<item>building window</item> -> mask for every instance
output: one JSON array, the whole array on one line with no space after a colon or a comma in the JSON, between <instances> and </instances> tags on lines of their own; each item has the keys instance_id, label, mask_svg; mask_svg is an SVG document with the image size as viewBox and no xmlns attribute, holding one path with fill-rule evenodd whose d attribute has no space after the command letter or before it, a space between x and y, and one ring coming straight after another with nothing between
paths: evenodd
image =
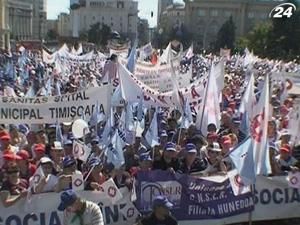
<instances>
[{"instance_id":1,"label":"building window","mask_svg":"<svg viewBox=\"0 0 300 225\"><path fill-rule=\"evenodd\" d=\"M254 12L249 12L248 14L248 18L254 18Z\"/></svg>"},{"instance_id":2,"label":"building window","mask_svg":"<svg viewBox=\"0 0 300 225\"><path fill-rule=\"evenodd\" d=\"M230 11L225 11L224 13L225 17L230 17L232 14L232 12Z\"/></svg>"},{"instance_id":3,"label":"building window","mask_svg":"<svg viewBox=\"0 0 300 225\"><path fill-rule=\"evenodd\" d=\"M124 2L120 1L118 1L117 4L117 8L119 8L123 9L124 7Z\"/></svg>"},{"instance_id":4,"label":"building window","mask_svg":"<svg viewBox=\"0 0 300 225\"><path fill-rule=\"evenodd\" d=\"M114 25L114 23L111 23L111 27L115 26Z\"/></svg>"},{"instance_id":5,"label":"building window","mask_svg":"<svg viewBox=\"0 0 300 225\"><path fill-rule=\"evenodd\" d=\"M111 21L113 21L113 17L111 17Z\"/></svg>"},{"instance_id":6,"label":"building window","mask_svg":"<svg viewBox=\"0 0 300 225\"><path fill-rule=\"evenodd\" d=\"M180 12L177 12L177 16L180 16Z\"/></svg>"},{"instance_id":7,"label":"building window","mask_svg":"<svg viewBox=\"0 0 300 225\"><path fill-rule=\"evenodd\" d=\"M104 20L104 16L102 16L102 20Z\"/></svg>"},{"instance_id":8,"label":"building window","mask_svg":"<svg viewBox=\"0 0 300 225\"><path fill-rule=\"evenodd\" d=\"M198 12L198 16L206 16L206 11L203 9L199 9Z\"/></svg>"},{"instance_id":9,"label":"building window","mask_svg":"<svg viewBox=\"0 0 300 225\"><path fill-rule=\"evenodd\" d=\"M211 16L215 16L214 17L218 16L218 10L212 10L211 12Z\"/></svg>"}]
</instances>

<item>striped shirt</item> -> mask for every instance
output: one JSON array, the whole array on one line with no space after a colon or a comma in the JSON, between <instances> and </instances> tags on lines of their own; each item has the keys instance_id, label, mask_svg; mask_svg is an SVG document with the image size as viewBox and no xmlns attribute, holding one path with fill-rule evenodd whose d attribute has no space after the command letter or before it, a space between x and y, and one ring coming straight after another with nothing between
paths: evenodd
<instances>
[{"instance_id":1,"label":"striped shirt","mask_svg":"<svg viewBox=\"0 0 300 225\"><path fill-rule=\"evenodd\" d=\"M87 201L85 202L86 206L85 210L82 216L83 218L83 224L80 223L80 219L78 216L75 220L74 218L76 217L76 213L70 212L65 211L64 214L63 225L104 225L104 223L102 213L99 206L95 203L90 201Z\"/></svg>"}]
</instances>

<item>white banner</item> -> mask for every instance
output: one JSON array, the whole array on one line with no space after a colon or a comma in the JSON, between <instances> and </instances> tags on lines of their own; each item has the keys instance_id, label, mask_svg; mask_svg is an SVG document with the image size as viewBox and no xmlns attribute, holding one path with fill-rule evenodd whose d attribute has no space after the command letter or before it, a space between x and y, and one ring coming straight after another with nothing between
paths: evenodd
<instances>
[{"instance_id":1,"label":"white banner","mask_svg":"<svg viewBox=\"0 0 300 225\"><path fill-rule=\"evenodd\" d=\"M105 85L105 86L89 88L89 89L74 93L59 96L43 97L30 98L14 97L0 97L0 123L9 124L38 124L64 122L72 121L72 120L84 117L88 121L96 109L97 103L100 105L100 114L102 111L106 116L110 109L111 85Z\"/></svg>"},{"instance_id":2,"label":"white banner","mask_svg":"<svg viewBox=\"0 0 300 225\"><path fill-rule=\"evenodd\" d=\"M272 220L298 218L300 210L300 190L289 188L286 177L274 177L270 178L264 177L258 177L255 192L255 210L252 214L252 221ZM0 218L1 224L10 225L14 224L21 225L39 225L43 224L48 225L55 225L62 224L62 213L56 210L59 204L59 194L53 193L45 194L33 195L31 202L27 203L25 199L21 200L13 206L6 208L0 204ZM102 192L79 192L80 196L86 199L97 203L101 207L105 223L111 225L115 224L132 225L138 214L138 212L130 200L130 195L126 189L120 189L123 199L116 204L112 205L108 195L103 195ZM222 219L214 220L180 221L179 225L196 225L200 224L213 225L239 223L249 221L249 213Z\"/></svg>"},{"instance_id":3,"label":"white banner","mask_svg":"<svg viewBox=\"0 0 300 225\"><path fill-rule=\"evenodd\" d=\"M164 92L173 91L172 78L172 69L170 64L158 65L160 64L153 65L145 62L137 61L134 74L138 80L143 82L144 84L157 91ZM192 77L192 73L191 69L186 73L179 73L180 69L180 64L179 60L174 60L173 67L174 65L174 70L178 72L177 79L179 86L179 88L183 88L188 86ZM120 56L120 63L126 67L127 59L121 58Z\"/></svg>"},{"instance_id":4,"label":"white banner","mask_svg":"<svg viewBox=\"0 0 300 225\"><path fill-rule=\"evenodd\" d=\"M32 199L30 203L26 202L26 199L21 200L11 207L5 208L0 202L0 223L7 225L63 225L63 213L57 210L60 200L59 194L53 193L49 193L47 194L43 194L33 195ZM113 206L107 194L106 196L101 192L89 192L85 191L77 193L84 199L92 201L98 204L101 208L105 224L114 225L120 224L125 225L133 225L138 215L138 211L137 210L130 200L130 193L124 189L120 189L124 197Z\"/></svg>"}]
</instances>

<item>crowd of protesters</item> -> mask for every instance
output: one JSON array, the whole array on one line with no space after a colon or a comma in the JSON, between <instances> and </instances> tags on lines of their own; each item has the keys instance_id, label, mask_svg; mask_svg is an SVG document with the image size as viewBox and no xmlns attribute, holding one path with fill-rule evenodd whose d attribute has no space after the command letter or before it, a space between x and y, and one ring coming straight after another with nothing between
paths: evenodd
<instances>
[{"instance_id":1,"label":"crowd of protesters","mask_svg":"<svg viewBox=\"0 0 300 225\"><path fill-rule=\"evenodd\" d=\"M86 144L91 146L92 152L88 160L83 162L73 157L73 146L72 123L66 123L60 124L64 141L56 140L56 124L35 125L31 126L24 124L15 125L11 124L1 124L0 129L0 197L2 204L6 207L10 207L21 199L26 197L29 191L35 194L49 192L59 192L72 188L71 179L73 174L82 174L85 179L85 190L100 190L100 185L112 177L118 188L127 187L130 191L134 184L133 179L139 171L162 170L167 170L173 173L180 173L201 176L209 176L219 174L224 174L235 167L227 154L242 142L249 134L245 133L241 126L241 118L238 111L247 83L248 70L244 68L242 57L233 55L225 64L225 86L222 92L221 115L221 128L217 129L215 124L207 125L208 136L203 136L193 123L187 129L181 128L181 113L177 110L161 110L158 115L159 127L159 144L152 148L147 145L144 137L136 137L132 144L127 144L124 150L125 164L119 168L107 162L100 140L105 123L99 124L100 136L92 135L84 140ZM41 60L40 54L27 55L25 63L21 69L17 61L21 53L15 53L11 56L2 56L0 68L0 96L24 97L31 90L35 96L43 96L47 91L51 95L70 93L97 85L110 82L117 77L117 56L113 54L102 68L83 66L71 66L71 75L63 79L60 73L56 69L55 65L48 65ZM283 175L290 171L298 171L300 167L298 162L299 144L292 140L296 134L290 129L289 118L297 99L287 95L283 97L284 89L291 89L292 82L288 80L285 82L272 84L272 95L270 101L273 110L273 114L269 121L268 130L270 160L272 171L271 175ZM203 76L209 69L209 63L214 56L195 56L191 59L182 59L181 70L185 71L193 63L193 80ZM266 74L274 70L274 62L261 60L250 69L255 76L255 92L259 94ZM33 175L40 166L45 176L33 190L29 190L30 180ZM299 65L292 62L276 66L278 71L299 72ZM14 65L14 77L8 76L6 67L8 62ZM150 116L146 116L144 136L151 122ZM198 112L192 108L192 112L194 123ZM52 80L50 88L46 84L50 76ZM25 79L21 79L22 72L29 75ZM115 110L120 115L122 110Z\"/></svg>"}]
</instances>

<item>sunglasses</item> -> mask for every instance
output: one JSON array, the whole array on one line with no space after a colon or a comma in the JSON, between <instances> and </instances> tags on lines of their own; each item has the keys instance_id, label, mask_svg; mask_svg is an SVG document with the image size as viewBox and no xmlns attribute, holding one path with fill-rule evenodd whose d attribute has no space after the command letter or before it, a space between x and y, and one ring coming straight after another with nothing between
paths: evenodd
<instances>
[{"instance_id":1,"label":"sunglasses","mask_svg":"<svg viewBox=\"0 0 300 225\"><path fill-rule=\"evenodd\" d=\"M13 171L7 171L7 174L12 174L21 172L19 170L15 170Z\"/></svg>"}]
</instances>

